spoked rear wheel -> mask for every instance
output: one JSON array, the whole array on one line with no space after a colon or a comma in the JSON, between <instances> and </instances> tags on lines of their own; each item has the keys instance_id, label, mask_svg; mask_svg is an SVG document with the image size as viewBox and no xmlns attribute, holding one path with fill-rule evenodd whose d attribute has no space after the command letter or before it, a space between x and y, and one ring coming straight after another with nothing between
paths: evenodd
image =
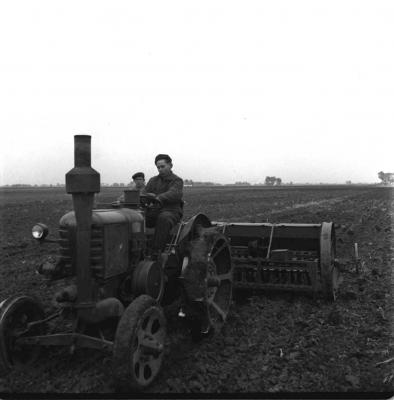
<instances>
[{"instance_id":1,"label":"spoked rear wheel","mask_svg":"<svg viewBox=\"0 0 394 400\"><path fill-rule=\"evenodd\" d=\"M147 295L141 295L128 306L122 316L117 328L114 345L113 366L116 388L121 391L142 390L152 383L160 371L163 357L166 334L166 322L164 314L161 308L153 298Z\"/></svg>"},{"instance_id":2,"label":"spoked rear wheel","mask_svg":"<svg viewBox=\"0 0 394 400\"><path fill-rule=\"evenodd\" d=\"M0 370L5 372L17 365L23 365L31 363L38 357L40 350L40 346L28 345L30 346L18 344L18 338L39 335L45 333L45 323L36 323L44 318L44 312L42 306L33 298L26 296L12 296L1 303L0 308Z\"/></svg>"},{"instance_id":3,"label":"spoked rear wheel","mask_svg":"<svg viewBox=\"0 0 394 400\"><path fill-rule=\"evenodd\" d=\"M232 298L233 270L231 259L230 247L226 237L220 233L214 228L207 228L202 231L200 237L191 242L190 255L184 258L181 276L185 295L185 308L186 316L190 317L192 321L192 335L196 338L207 333L211 330L218 332L226 320L229 310Z\"/></svg>"}]
</instances>

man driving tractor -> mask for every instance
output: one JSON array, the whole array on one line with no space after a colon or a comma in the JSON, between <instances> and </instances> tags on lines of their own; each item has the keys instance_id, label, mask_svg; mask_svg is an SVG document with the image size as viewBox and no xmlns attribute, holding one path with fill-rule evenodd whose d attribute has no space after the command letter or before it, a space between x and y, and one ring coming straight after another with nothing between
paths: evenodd
<instances>
[{"instance_id":1,"label":"man driving tractor","mask_svg":"<svg viewBox=\"0 0 394 400\"><path fill-rule=\"evenodd\" d=\"M155 158L155 164L158 170L159 174L151 178L148 182L146 186L141 192L141 194L159 203L161 207L148 209L146 215L146 227L155 227L155 232L153 237L152 250L152 258L158 258L163 250L171 230L181 219L183 214L182 208L183 202L182 198L183 194L183 180L172 172L173 165L171 157L166 154L158 154Z\"/></svg>"}]
</instances>

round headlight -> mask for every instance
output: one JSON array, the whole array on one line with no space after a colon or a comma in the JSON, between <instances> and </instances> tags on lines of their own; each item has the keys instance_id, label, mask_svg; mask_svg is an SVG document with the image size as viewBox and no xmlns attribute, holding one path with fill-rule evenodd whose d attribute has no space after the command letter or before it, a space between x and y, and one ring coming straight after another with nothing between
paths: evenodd
<instances>
[{"instance_id":1,"label":"round headlight","mask_svg":"<svg viewBox=\"0 0 394 400\"><path fill-rule=\"evenodd\" d=\"M35 225L34 225L32 229L32 234L33 238L38 240L42 240L47 236L49 232L48 228L45 224L39 223Z\"/></svg>"}]
</instances>

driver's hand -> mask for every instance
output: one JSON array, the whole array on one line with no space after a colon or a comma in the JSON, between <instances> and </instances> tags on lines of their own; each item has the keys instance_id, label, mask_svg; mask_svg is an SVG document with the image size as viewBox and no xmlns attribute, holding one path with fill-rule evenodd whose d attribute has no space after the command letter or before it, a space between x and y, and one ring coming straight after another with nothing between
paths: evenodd
<instances>
[{"instance_id":1,"label":"driver's hand","mask_svg":"<svg viewBox=\"0 0 394 400\"><path fill-rule=\"evenodd\" d=\"M162 202L158 197L156 194L152 193L146 193L145 196L149 199L155 200L156 202L162 206Z\"/></svg>"}]
</instances>

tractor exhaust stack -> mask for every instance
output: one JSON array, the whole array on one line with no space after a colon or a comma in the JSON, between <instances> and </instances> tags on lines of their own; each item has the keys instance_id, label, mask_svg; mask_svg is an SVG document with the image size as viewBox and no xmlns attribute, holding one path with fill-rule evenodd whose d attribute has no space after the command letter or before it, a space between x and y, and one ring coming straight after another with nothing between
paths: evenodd
<instances>
[{"instance_id":1,"label":"tractor exhaust stack","mask_svg":"<svg viewBox=\"0 0 394 400\"><path fill-rule=\"evenodd\" d=\"M91 167L91 136L87 135L74 135L74 168L69 171L66 175L66 192L72 194L76 223L76 247L75 251L77 278L77 301L78 315L81 319L85 319L84 315L89 312L89 307L94 307L93 296L93 280L91 276L90 261L91 228L94 193L100 192L100 174Z\"/></svg>"}]
</instances>

